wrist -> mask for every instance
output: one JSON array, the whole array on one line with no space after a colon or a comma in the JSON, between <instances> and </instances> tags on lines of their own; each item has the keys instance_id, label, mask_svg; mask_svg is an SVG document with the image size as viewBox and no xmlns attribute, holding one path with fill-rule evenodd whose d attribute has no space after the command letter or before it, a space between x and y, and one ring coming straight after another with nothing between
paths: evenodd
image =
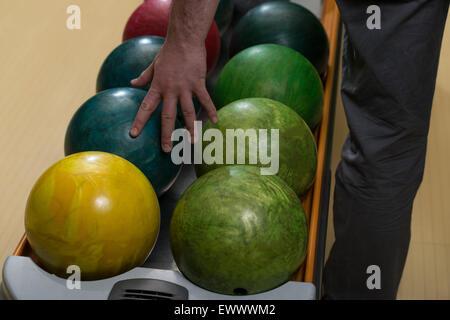
<instances>
[{"instance_id":1,"label":"wrist","mask_svg":"<svg viewBox=\"0 0 450 320\"><path fill-rule=\"evenodd\" d=\"M183 51L186 50L192 51L193 50L203 50L205 46L205 40L193 37L180 36L176 35L170 35L168 34L167 38L166 36L165 46L172 48L176 48Z\"/></svg>"},{"instance_id":2,"label":"wrist","mask_svg":"<svg viewBox=\"0 0 450 320\"><path fill-rule=\"evenodd\" d=\"M190 30L190 28L185 26L180 28L180 25L173 24L175 25L170 25L167 34L166 39L172 43L176 43L182 46L190 47L194 46L197 47L201 47L205 45L206 34L204 35L200 34L195 30Z\"/></svg>"}]
</instances>

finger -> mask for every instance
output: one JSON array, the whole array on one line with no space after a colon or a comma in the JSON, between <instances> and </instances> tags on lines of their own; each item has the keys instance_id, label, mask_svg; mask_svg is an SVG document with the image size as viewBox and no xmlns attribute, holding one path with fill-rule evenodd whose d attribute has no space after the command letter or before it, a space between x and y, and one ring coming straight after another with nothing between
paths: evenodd
<instances>
[{"instance_id":1,"label":"finger","mask_svg":"<svg viewBox=\"0 0 450 320\"><path fill-rule=\"evenodd\" d=\"M138 78L131 80L131 84L136 87L143 87L150 83L153 78L154 70L154 66L153 64L148 67L148 68L144 70Z\"/></svg>"},{"instance_id":2,"label":"finger","mask_svg":"<svg viewBox=\"0 0 450 320\"><path fill-rule=\"evenodd\" d=\"M207 112L209 118L213 123L217 123L218 119L217 112L213 102L208 93L205 87L202 87L195 92L197 98Z\"/></svg>"},{"instance_id":3,"label":"finger","mask_svg":"<svg viewBox=\"0 0 450 320\"><path fill-rule=\"evenodd\" d=\"M142 103L138 111L136 118L135 118L130 131L130 135L133 137L137 137L142 131L149 119L151 115L156 109L161 100L160 94L154 90L150 89L147 94Z\"/></svg>"},{"instance_id":4,"label":"finger","mask_svg":"<svg viewBox=\"0 0 450 320\"><path fill-rule=\"evenodd\" d=\"M161 127L162 125L161 132L162 130L161 138L161 142L163 151L167 153L171 151L172 147L172 142L171 137L174 129L177 112L177 96L164 96L163 103L163 107L161 115Z\"/></svg>"},{"instance_id":5,"label":"finger","mask_svg":"<svg viewBox=\"0 0 450 320\"><path fill-rule=\"evenodd\" d=\"M186 127L190 134L191 138L191 142L195 142L195 129L194 124L196 120L196 115L195 108L193 103L191 94L185 94L180 97L181 107L182 112L185 120Z\"/></svg>"}]
</instances>

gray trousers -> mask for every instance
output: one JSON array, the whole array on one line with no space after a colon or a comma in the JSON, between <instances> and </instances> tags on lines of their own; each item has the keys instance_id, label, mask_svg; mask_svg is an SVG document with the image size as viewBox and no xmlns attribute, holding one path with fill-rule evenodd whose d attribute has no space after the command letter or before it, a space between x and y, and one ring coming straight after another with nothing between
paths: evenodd
<instances>
[{"instance_id":1,"label":"gray trousers","mask_svg":"<svg viewBox=\"0 0 450 320\"><path fill-rule=\"evenodd\" d=\"M410 240L411 214L415 196L423 177L430 117L444 27L448 11L449 0L337 0L346 31L343 58L342 98L350 131L342 151L342 159L336 172L336 182L334 202L334 225L336 239L325 267L323 280L326 299L395 299L406 259ZM369 16L366 12L369 5L378 5L381 10L381 29L369 30L365 24ZM367 279L376 273L369 266L379 266L380 289L368 287Z\"/></svg>"}]
</instances>

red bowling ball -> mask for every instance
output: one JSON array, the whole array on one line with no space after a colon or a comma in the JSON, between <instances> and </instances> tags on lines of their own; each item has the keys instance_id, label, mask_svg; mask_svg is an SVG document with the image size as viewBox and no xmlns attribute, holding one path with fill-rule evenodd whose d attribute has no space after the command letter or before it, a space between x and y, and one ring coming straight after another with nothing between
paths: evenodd
<instances>
[{"instance_id":1,"label":"red bowling ball","mask_svg":"<svg viewBox=\"0 0 450 320\"><path fill-rule=\"evenodd\" d=\"M157 36L166 37L169 22L170 10L172 0L147 0L135 10L127 22L123 35L123 41L142 36ZM207 68L210 72L215 66L220 54L220 49L221 43L219 31L216 23L214 21L206 38L207 62Z\"/></svg>"}]
</instances>

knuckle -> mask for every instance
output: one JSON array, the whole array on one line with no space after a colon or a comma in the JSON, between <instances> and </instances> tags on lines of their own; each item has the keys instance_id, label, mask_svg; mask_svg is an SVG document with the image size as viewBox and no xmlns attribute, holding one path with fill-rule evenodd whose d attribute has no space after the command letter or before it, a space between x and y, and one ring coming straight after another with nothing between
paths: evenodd
<instances>
[{"instance_id":1,"label":"knuckle","mask_svg":"<svg viewBox=\"0 0 450 320\"><path fill-rule=\"evenodd\" d=\"M202 106L206 109L208 113L215 112L215 108L212 102L208 103L203 103Z\"/></svg>"},{"instance_id":2,"label":"knuckle","mask_svg":"<svg viewBox=\"0 0 450 320\"><path fill-rule=\"evenodd\" d=\"M148 96L151 97L159 97L160 95L159 90L157 89L155 84L152 84L152 85L148 91Z\"/></svg>"},{"instance_id":3,"label":"knuckle","mask_svg":"<svg viewBox=\"0 0 450 320\"><path fill-rule=\"evenodd\" d=\"M195 116L195 114L194 110L190 109L186 109L188 110L182 110L183 115L186 117L191 118Z\"/></svg>"},{"instance_id":4,"label":"knuckle","mask_svg":"<svg viewBox=\"0 0 450 320\"><path fill-rule=\"evenodd\" d=\"M205 87L206 81L206 77L201 77L196 81L195 85L199 90L203 90Z\"/></svg>"},{"instance_id":5,"label":"knuckle","mask_svg":"<svg viewBox=\"0 0 450 320\"><path fill-rule=\"evenodd\" d=\"M168 133L163 133L161 139L162 143L164 144L168 144L170 145L172 141L171 138L171 132L166 132Z\"/></svg>"},{"instance_id":6,"label":"knuckle","mask_svg":"<svg viewBox=\"0 0 450 320\"><path fill-rule=\"evenodd\" d=\"M161 116L162 120L165 121L173 121L175 120L175 116L171 114L166 113L162 113Z\"/></svg>"},{"instance_id":7,"label":"knuckle","mask_svg":"<svg viewBox=\"0 0 450 320\"><path fill-rule=\"evenodd\" d=\"M202 98L205 104L210 104L212 101L208 93L207 92L202 94Z\"/></svg>"},{"instance_id":8,"label":"knuckle","mask_svg":"<svg viewBox=\"0 0 450 320\"><path fill-rule=\"evenodd\" d=\"M149 102L148 104L148 101L144 101L141 105L141 109L144 111L149 111L151 110L151 106Z\"/></svg>"},{"instance_id":9,"label":"knuckle","mask_svg":"<svg viewBox=\"0 0 450 320\"><path fill-rule=\"evenodd\" d=\"M152 83L150 88L148 91L147 96L147 100L152 101L152 102L157 100L161 98L161 94L159 88L155 85Z\"/></svg>"}]
</instances>

